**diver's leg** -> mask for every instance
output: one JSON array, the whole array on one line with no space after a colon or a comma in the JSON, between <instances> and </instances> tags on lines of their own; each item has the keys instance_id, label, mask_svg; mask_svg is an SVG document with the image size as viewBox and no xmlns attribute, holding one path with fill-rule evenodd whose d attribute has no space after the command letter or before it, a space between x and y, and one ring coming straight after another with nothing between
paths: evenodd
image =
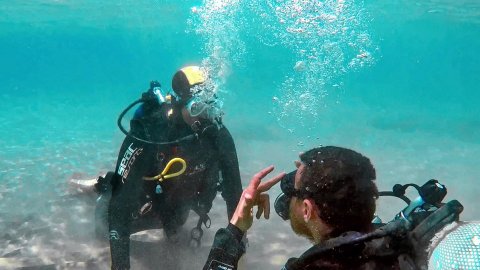
<instances>
[{"instance_id":1,"label":"diver's leg","mask_svg":"<svg viewBox=\"0 0 480 270\"><path fill-rule=\"evenodd\" d=\"M163 225L164 232L168 240L173 243L177 243L179 240L178 230L181 225L177 223L177 213L179 210L178 206L170 204L165 200L161 200L161 203L158 208L161 221Z\"/></svg>"},{"instance_id":2,"label":"diver's leg","mask_svg":"<svg viewBox=\"0 0 480 270\"><path fill-rule=\"evenodd\" d=\"M130 228L132 221L132 214L134 210L132 198L133 198L124 192L120 192L114 189L111 200L110 201L108 214L110 247L112 263L111 270L117 270L130 269L129 249L130 237Z\"/></svg>"}]
</instances>

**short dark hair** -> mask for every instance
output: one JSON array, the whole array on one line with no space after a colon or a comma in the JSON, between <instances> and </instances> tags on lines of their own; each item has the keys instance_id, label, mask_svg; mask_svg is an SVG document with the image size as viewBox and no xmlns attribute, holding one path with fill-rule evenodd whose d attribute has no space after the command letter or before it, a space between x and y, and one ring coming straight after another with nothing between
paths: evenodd
<instances>
[{"instance_id":1,"label":"short dark hair","mask_svg":"<svg viewBox=\"0 0 480 270\"><path fill-rule=\"evenodd\" d=\"M335 237L345 232L349 231L368 232L371 228L371 224L376 208L375 202L378 197L378 190L374 181L376 177L375 169L368 158L352 150L334 146L326 146L309 150L300 156L301 160L305 165L305 169L300 181L301 189L308 191L320 211L319 216L326 224L333 228L331 237Z\"/></svg>"}]
</instances>

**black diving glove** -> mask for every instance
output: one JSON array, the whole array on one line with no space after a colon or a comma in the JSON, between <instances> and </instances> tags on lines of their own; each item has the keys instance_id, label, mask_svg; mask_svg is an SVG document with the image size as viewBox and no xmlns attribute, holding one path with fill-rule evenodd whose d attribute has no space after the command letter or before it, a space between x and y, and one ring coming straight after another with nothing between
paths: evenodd
<instances>
[{"instance_id":1,"label":"black diving glove","mask_svg":"<svg viewBox=\"0 0 480 270\"><path fill-rule=\"evenodd\" d=\"M100 176L98 177L97 181L98 182L94 184L95 190L98 194L101 194L107 192L107 191L112 189L112 185L114 184L115 178L115 173L110 171L104 177Z\"/></svg>"}]
</instances>

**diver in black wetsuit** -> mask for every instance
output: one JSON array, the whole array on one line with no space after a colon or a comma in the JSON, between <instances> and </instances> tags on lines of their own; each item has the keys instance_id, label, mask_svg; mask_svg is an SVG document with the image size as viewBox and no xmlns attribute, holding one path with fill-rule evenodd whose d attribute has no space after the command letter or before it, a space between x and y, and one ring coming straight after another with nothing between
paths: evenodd
<instances>
[{"instance_id":1,"label":"diver in black wetsuit","mask_svg":"<svg viewBox=\"0 0 480 270\"><path fill-rule=\"evenodd\" d=\"M178 71L173 77L172 87L176 95L171 102L166 102L161 95L161 103L154 99L141 105L131 121L131 130L121 146L115 171L110 173L97 186L98 190L108 190L108 183L112 184L112 194L108 209L108 218L109 234L112 262L112 269L129 269L129 236L152 225L140 222L152 217L156 218L153 222L160 223L169 239L175 241L176 231L187 219L189 210L194 210L200 217L198 228L210 221L207 215L218 190L226 201L228 218L231 218L242 192L241 182L235 145L231 135L221 121L221 116L212 99L203 101L199 96L205 81L205 74L199 67L189 66ZM161 181L147 181L146 179L160 174L170 160L178 157L184 159L187 165L184 173L179 176ZM179 167L175 163L170 170L178 172ZM147 95L154 93L155 83Z\"/></svg>"},{"instance_id":2,"label":"diver in black wetsuit","mask_svg":"<svg viewBox=\"0 0 480 270\"><path fill-rule=\"evenodd\" d=\"M253 207L257 206L257 219L264 213L268 219L270 211L269 196L266 192L279 181L282 192L275 201L275 210L283 220L290 220L291 228L296 234L307 237L314 245L297 258L289 258L281 270L414 270L438 268L457 269L476 269L472 263L480 260L480 248L471 239L476 238L480 229L480 222L459 222L459 217L464 207L456 200L442 202L447 194L446 187L433 178L421 186L412 183L404 185L396 184L391 191L378 192L375 182L376 174L375 169L368 158L359 153L349 149L335 146L325 146L311 149L300 155L300 161L295 162L297 169L288 174L282 173L262 183L261 179L273 171L274 167L270 166L255 174L243 192L235 212L227 227L218 229L204 270L236 270L244 249L241 239L253 223ZM409 204L396 215L394 219L386 224L374 215L377 196L392 196L400 199ZM418 192L418 197L412 200L405 196L407 187L414 187ZM283 248L288 251L288 244ZM436 246L443 241L443 245Z\"/></svg>"}]
</instances>

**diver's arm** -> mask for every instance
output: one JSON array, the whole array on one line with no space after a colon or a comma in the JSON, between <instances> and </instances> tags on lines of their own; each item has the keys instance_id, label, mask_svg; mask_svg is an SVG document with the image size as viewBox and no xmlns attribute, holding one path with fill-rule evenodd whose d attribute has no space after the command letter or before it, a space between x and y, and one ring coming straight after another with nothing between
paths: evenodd
<instances>
[{"instance_id":1,"label":"diver's arm","mask_svg":"<svg viewBox=\"0 0 480 270\"><path fill-rule=\"evenodd\" d=\"M219 154L219 160L222 177L222 196L226 202L228 218L230 220L234 212L242 193L242 187L237 154L234 141L229 131L223 126L219 131L216 139L216 143Z\"/></svg>"},{"instance_id":2,"label":"diver's arm","mask_svg":"<svg viewBox=\"0 0 480 270\"><path fill-rule=\"evenodd\" d=\"M219 229L215 235L214 242L210 251L209 256L203 270L215 270L219 269L230 270L237 269L238 262L240 258L245 252L245 246L242 241L244 233L237 227L230 223L226 228Z\"/></svg>"},{"instance_id":3,"label":"diver's arm","mask_svg":"<svg viewBox=\"0 0 480 270\"><path fill-rule=\"evenodd\" d=\"M108 210L109 233L112 264L111 269L129 269L130 263L129 259L130 227L132 220L132 213L138 210L138 200L143 188L143 182L142 178L147 170L147 166L152 163L151 159L152 155L148 152L151 148L145 144L129 136L127 136L124 140L119 152L115 175L112 185L112 195ZM142 136L141 132L137 132L132 125L132 131L138 136Z\"/></svg>"},{"instance_id":4,"label":"diver's arm","mask_svg":"<svg viewBox=\"0 0 480 270\"><path fill-rule=\"evenodd\" d=\"M251 180L247 188L243 191L239 202L227 228L218 230L215 236L214 242L204 269L236 269L238 261L245 250L242 240L244 235L253 224L253 207L257 205L257 219L263 213L265 218L269 218L270 209L269 198L267 192L270 188L281 180L286 174L282 173L261 184L261 180L273 170L274 166L270 166L255 174ZM212 268L219 263L223 263L220 267Z\"/></svg>"}]
</instances>

